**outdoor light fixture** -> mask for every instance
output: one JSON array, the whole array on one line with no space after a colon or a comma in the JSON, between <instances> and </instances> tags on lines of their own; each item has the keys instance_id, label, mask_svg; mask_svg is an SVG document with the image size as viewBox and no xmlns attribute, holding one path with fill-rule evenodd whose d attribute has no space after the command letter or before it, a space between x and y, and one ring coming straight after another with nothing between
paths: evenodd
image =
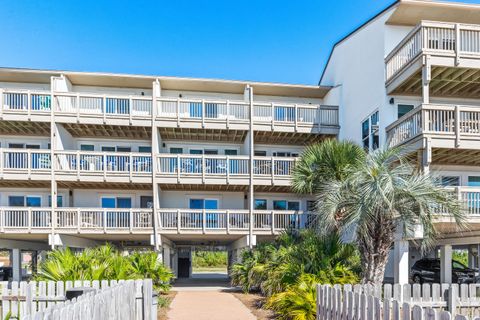
<instances>
[{"instance_id":1,"label":"outdoor light fixture","mask_svg":"<svg viewBox=\"0 0 480 320\"><path fill-rule=\"evenodd\" d=\"M394 98L392 98L394 97L390 98L389 102L392 106L394 103Z\"/></svg>"}]
</instances>

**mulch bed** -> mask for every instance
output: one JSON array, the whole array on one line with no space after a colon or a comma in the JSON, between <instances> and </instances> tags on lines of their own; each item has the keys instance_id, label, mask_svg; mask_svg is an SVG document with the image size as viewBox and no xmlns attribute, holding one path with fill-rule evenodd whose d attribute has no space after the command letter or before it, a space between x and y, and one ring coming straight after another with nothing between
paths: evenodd
<instances>
[{"instance_id":1,"label":"mulch bed","mask_svg":"<svg viewBox=\"0 0 480 320\"><path fill-rule=\"evenodd\" d=\"M256 316L258 320L267 320L276 319L274 311L268 310L263 308L266 298L259 294L252 293L246 294L239 292L232 292L233 295L239 300L248 308L250 309L252 313Z\"/></svg>"}]
</instances>

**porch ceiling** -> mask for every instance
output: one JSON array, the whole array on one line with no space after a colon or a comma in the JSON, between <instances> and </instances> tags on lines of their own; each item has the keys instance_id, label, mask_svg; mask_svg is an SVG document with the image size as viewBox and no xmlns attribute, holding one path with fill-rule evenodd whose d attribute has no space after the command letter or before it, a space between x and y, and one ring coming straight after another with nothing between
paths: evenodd
<instances>
[{"instance_id":1,"label":"porch ceiling","mask_svg":"<svg viewBox=\"0 0 480 320\"><path fill-rule=\"evenodd\" d=\"M105 190L110 189L135 190L151 190L153 189L151 184L123 183L107 183L85 182L80 182L74 181L72 182L58 182L58 188L67 189L101 189Z\"/></svg>"},{"instance_id":2,"label":"porch ceiling","mask_svg":"<svg viewBox=\"0 0 480 320\"><path fill-rule=\"evenodd\" d=\"M455 149L455 152L452 152L452 149L442 149L436 148L432 150L432 164L445 165L455 165L476 166L480 166L480 150L459 149Z\"/></svg>"},{"instance_id":3,"label":"porch ceiling","mask_svg":"<svg viewBox=\"0 0 480 320\"><path fill-rule=\"evenodd\" d=\"M324 140L333 137L332 135L325 135L309 133L285 132L259 131L254 131L254 142L257 143L275 144L286 145L306 145Z\"/></svg>"},{"instance_id":4,"label":"porch ceiling","mask_svg":"<svg viewBox=\"0 0 480 320\"><path fill-rule=\"evenodd\" d=\"M430 96L447 97L480 98L480 69L459 68L432 66L430 88ZM422 91L422 75L421 70L419 70L405 81L390 94L392 95L421 95Z\"/></svg>"},{"instance_id":5,"label":"porch ceiling","mask_svg":"<svg viewBox=\"0 0 480 320\"><path fill-rule=\"evenodd\" d=\"M81 124L63 124L66 130L74 137L99 137L133 139L138 139L147 140L151 139L151 127L123 126L103 125Z\"/></svg>"},{"instance_id":6,"label":"porch ceiling","mask_svg":"<svg viewBox=\"0 0 480 320\"><path fill-rule=\"evenodd\" d=\"M159 130L160 136L165 140L178 140L201 141L220 141L238 143L243 143L248 131L240 130L207 129L176 128L170 128L160 127Z\"/></svg>"},{"instance_id":7,"label":"porch ceiling","mask_svg":"<svg viewBox=\"0 0 480 320\"><path fill-rule=\"evenodd\" d=\"M49 181L44 181L24 180L0 180L0 188L48 188L48 190L51 186L51 182Z\"/></svg>"},{"instance_id":8,"label":"porch ceiling","mask_svg":"<svg viewBox=\"0 0 480 320\"><path fill-rule=\"evenodd\" d=\"M19 121L18 121L0 121L0 135L15 135L36 136L50 136L50 123L44 122Z\"/></svg>"}]
</instances>

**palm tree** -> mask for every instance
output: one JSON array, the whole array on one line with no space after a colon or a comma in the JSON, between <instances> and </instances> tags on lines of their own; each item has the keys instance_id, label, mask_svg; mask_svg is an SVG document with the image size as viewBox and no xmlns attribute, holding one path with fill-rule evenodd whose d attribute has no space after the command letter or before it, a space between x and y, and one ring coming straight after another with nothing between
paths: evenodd
<instances>
[{"instance_id":1,"label":"palm tree","mask_svg":"<svg viewBox=\"0 0 480 320\"><path fill-rule=\"evenodd\" d=\"M344 181L350 172L354 169L359 167L364 161L366 155L365 150L353 142L349 141L339 141L335 139L329 139L322 142L307 146L296 163L292 175L292 190L299 194L316 194L320 193L326 183L333 181ZM342 212L339 210L335 215L339 225L342 221ZM310 222L312 226L316 224L318 219L315 218ZM336 233L341 226L336 225Z\"/></svg>"},{"instance_id":2,"label":"palm tree","mask_svg":"<svg viewBox=\"0 0 480 320\"><path fill-rule=\"evenodd\" d=\"M338 227L338 212L342 212L342 220L340 224L342 229L355 227L355 239L360 253L363 283L382 283L389 252L392 246L397 231L402 235L411 234L416 227L421 226L423 230L423 238L420 246L425 250L431 247L437 234L434 223L435 214L441 209L451 214L459 227L464 226L465 216L460 204L450 192L436 184L432 176L418 172L407 160L404 152L399 149L381 149L368 154L360 166L349 168L346 172L346 178L342 181L334 180L326 181L318 193L319 204L317 210L320 217L321 226L324 232Z\"/></svg>"}]
</instances>

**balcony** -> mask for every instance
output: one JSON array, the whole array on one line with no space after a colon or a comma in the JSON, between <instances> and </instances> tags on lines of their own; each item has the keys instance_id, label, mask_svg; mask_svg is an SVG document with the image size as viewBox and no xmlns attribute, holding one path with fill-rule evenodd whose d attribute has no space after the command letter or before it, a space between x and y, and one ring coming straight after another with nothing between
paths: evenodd
<instances>
[{"instance_id":1,"label":"balcony","mask_svg":"<svg viewBox=\"0 0 480 320\"><path fill-rule=\"evenodd\" d=\"M387 140L390 146L397 146L407 143L412 144L416 143L421 145L421 138L430 138L432 148L457 148L478 150L480 138L480 108L472 106L461 106L424 104L414 109L390 125L386 128Z\"/></svg>"},{"instance_id":2,"label":"balcony","mask_svg":"<svg viewBox=\"0 0 480 320\"><path fill-rule=\"evenodd\" d=\"M111 182L124 182L151 183L152 171L152 166L151 155L147 153L98 152L80 151L55 151L55 169L56 179L60 181L85 181L100 182L104 181Z\"/></svg>"},{"instance_id":3,"label":"balcony","mask_svg":"<svg viewBox=\"0 0 480 320\"><path fill-rule=\"evenodd\" d=\"M248 156L189 155L179 154L180 155L162 154L157 156L157 174L163 183L168 184L230 184L249 185L250 181L250 160ZM291 178L291 172L297 158L261 157L255 157L253 162L254 166L253 170L254 184L259 185L276 185L289 186Z\"/></svg>"},{"instance_id":4,"label":"balcony","mask_svg":"<svg viewBox=\"0 0 480 320\"><path fill-rule=\"evenodd\" d=\"M41 208L5 207L0 209L0 233L51 233L53 229L57 233L80 233L84 234L95 233L115 234L116 233L153 233L152 209L113 209L91 208L59 208L54 211L50 208ZM52 212L54 212L54 222L52 225Z\"/></svg>"},{"instance_id":5,"label":"balcony","mask_svg":"<svg viewBox=\"0 0 480 320\"><path fill-rule=\"evenodd\" d=\"M2 119L13 120L25 120L25 115L27 115L27 119L31 120L33 115L37 121L50 121L51 107L51 94L47 91L28 91L6 90L0 89L0 99L1 105L0 112ZM18 119L20 115L22 119Z\"/></svg>"},{"instance_id":6,"label":"balcony","mask_svg":"<svg viewBox=\"0 0 480 320\"><path fill-rule=\"evenodd\" d=\"M46 180L51 179L51 155L50 150L20 149L0 149L0 174L3 179L18 179L22 180L26 177L33 180Z\"/></svg>"},{"instance_id":7,"label":"balcony","mask_svg":"<svg viewBox=\"0 0 480 320\"><path fill-rule=\"evenodd\" d=\"M478 93L471 92L477 86L473 83L464 82L470 77L476 78L476 74L480 68L480 25L473 25L437 22L423 21L412 30L392 51L386 58L386 77L387 93L392 94L420 94L422 74L421 69L426 56L431 67L431 79L430 86L433 95L472 97L478 97Z\"/></svg>"},{"instance_id":8,"label":"balcony","mask_svg":"<svg viewBox=\"0 0 480 320\"><path fill-rule=\"evenodd\" d=\"M250 226L250 216L248 210L202 210L180 209L158 209L159 223L160 225L159 230L164 233L221 234L248 234ZM307 212L291 211L254 211L253 216L253 230L254 234L277 234L289 228L305 228L313 224L315 215Z\"/></svg>"},{"instance_id":9,"label":"balcony","mask_svg":"<svg viewBox=\"0 0 480 320\"><path fill-rule=\"evenodd\" d=\"M157 102L158 112L156 118L160 126L199 129L205 128L218 129L249 130L250 108L249 103L243 101L182 99L160 98ZM274 130L292 132L308 132L334 134L338 134L338 107L330 106L265 103L254 103L253 116L254 130L270 131Z\"/></svg>"}]
</instances>

